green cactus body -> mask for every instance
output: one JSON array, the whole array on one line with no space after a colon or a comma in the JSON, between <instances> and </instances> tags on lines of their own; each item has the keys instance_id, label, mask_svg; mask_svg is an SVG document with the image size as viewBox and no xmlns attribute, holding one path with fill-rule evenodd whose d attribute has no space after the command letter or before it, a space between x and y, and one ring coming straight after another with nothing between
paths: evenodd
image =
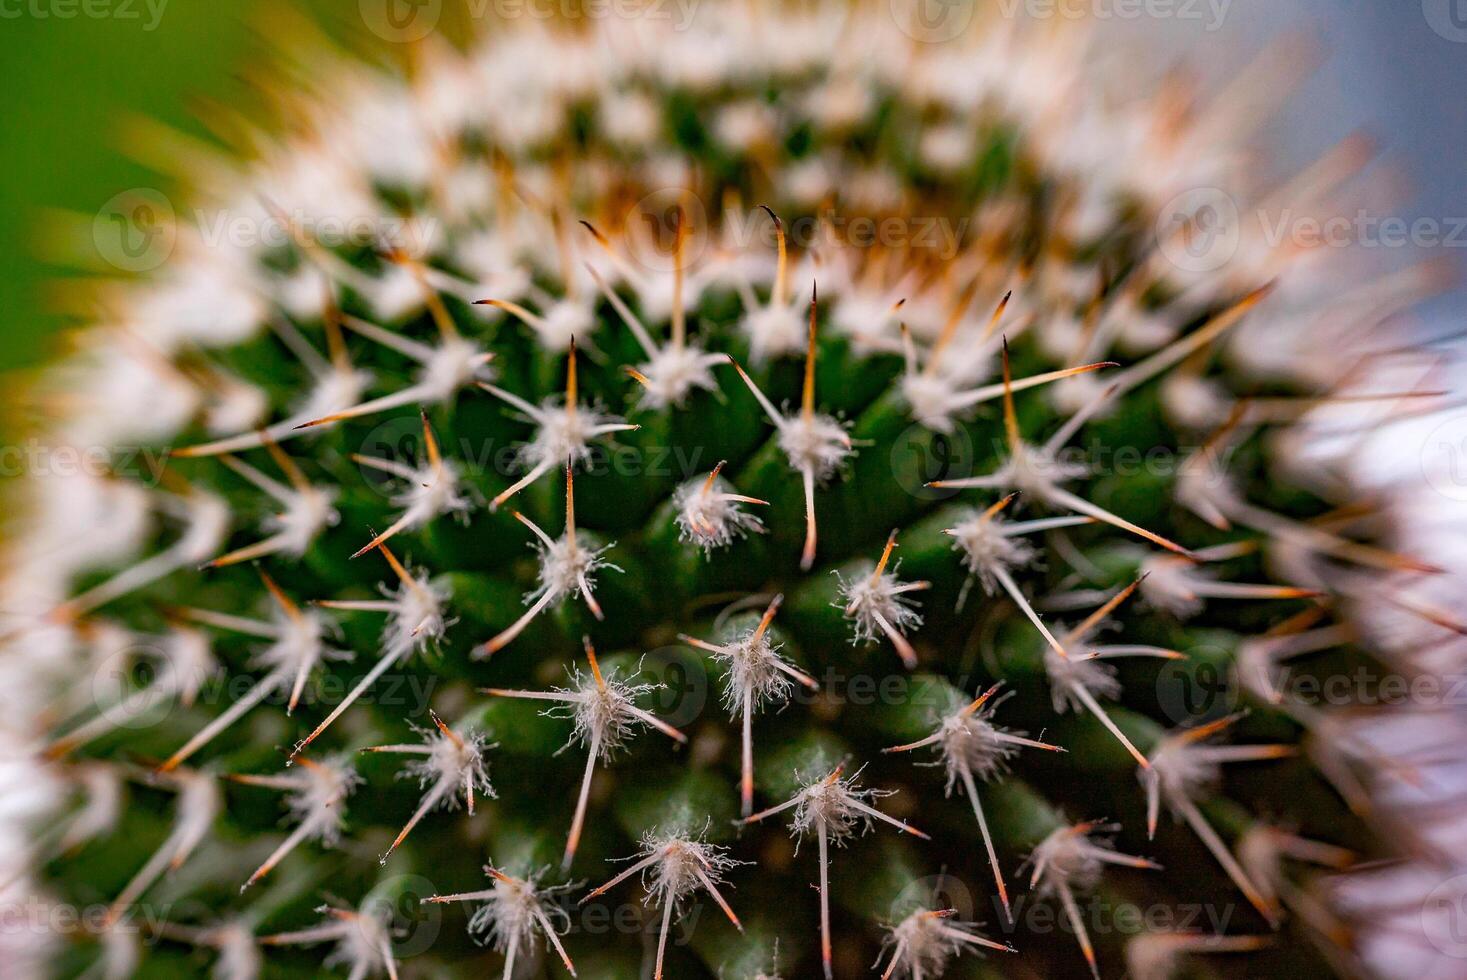
<instances>
[{"instance_id":1,"label":"green cactus body","mask_svg":"<svg viewBox=\"0 0 1467 980\"><path fill-rule=\"evenodd\" d=\"M742 13L732 4L706 11L689 37L653 21L501 32L463 51L423 46L410 82L289 44L275 54L280 116L300 125L247 164L215 145L197 155L250 178L260 218L286 221L290 240L274 248L188 256L229 283L179 315L178 335L97 327L100 373L116 353L137 376L115 429L157 421L146 447L174 450L161 484L135 472L90 478L74 492L102 516L145 511L158 521L66 564L11 644L54 642L68 652L60 682L102 669L114 633L126 691L153 691L147 710L57 701L37 752L59 837L36 831L35 882L62 901L112 909L88 941L53 944L54 969L223 976L557 976L564 956L584 976L806 977L820 974L824 906L829 973L980 977L1100 973L1164 976L1185 957L1258 976L1324 969L1331 921L1305 861L1246 867L1232 853L1257 828L1365 851L1370 837L1299 746L1314 720L1268 699L1265 636L1294 637L1336 622L1328 575L1302 580L1284 556L1396 570L1409 560L1357 540L1318 487L1281 484L1245 395L1287 401L1321 391L1320 379L1269 374L1227 353L1240 332L1289 313L1284 260L1203 272L1170 266L1153 191L1065 143L1065 133L1121 134L1072 38L972 29L944 43L915 41L885 21L885 5ZM311 206L424 225L424 236L330 242ZM1144 143L1135 153L1181 191L1189 167L1229 149ZM269 410L228 432L207 422L236 384L262 392ZM57 444L128 444L82 412L47 435ZM57 846L92 801L126 783L125 796L94 830ZM215 322L234 289L252 306L239 330ZM1129 110L1161 126L1165 92ZM45 515L50 484L37 475L31 505ZM171 421L165 382L187 388ZM950 73L996 58L971 80Z\"/></svg>"}]
</instances>

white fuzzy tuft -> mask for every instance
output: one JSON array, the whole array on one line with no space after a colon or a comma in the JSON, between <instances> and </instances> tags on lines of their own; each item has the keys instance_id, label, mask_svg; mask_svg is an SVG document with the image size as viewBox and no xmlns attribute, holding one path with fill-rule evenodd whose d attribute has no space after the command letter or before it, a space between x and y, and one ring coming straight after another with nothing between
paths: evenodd
<instances>
[{"instance_id":1,"label":"white fuzzy tuft","mask_svg":"<svg viewBox=\"0 0 1467 980\"><path fill-rule=\"evenodd\" d=\"M706 887L705 880L715 885L722 883L725 872L743 862L728 857L727 848L685 835L654 833L643 835L641 857L655 859L644 871L644 883L649 901L655 897L659 903L678 903L701 887Z\"/></svg>"},{"instance_id":2,"label":"white fuzzy tuft","mask_svg":"<svg viewBox=\"0 0 1467 980\"><path fill-rule=\"evenodd\" d=\"M485 351L477 344L462 337L451 337L444 340L423 363L416 382L423 392L421 402L447 404L452 402L459 392L475 382L492 380L494 372L484 363ZM416 290L421 289L414 281L411 286Z\"/></svg>"},{"instance_id":3,"label":"white fuzzy tuft","mask_svg":"<svg viewBox=\"0 0 1467 980\"><path fill-rule=\"evenodd\" d=\"M492 798L495 794L489 779L485 754L487 738L483 732L472 730L451 736L446 732L414 728L421 733L429 751L424 759L411 761L404 768L401 778L417 778L421 787L440 797L440 805L451 811L459 806L458 796L461 791L466 795L470 786L475 794Z\"/></svg>"},{"instance_id":4,"label":"white fuzzy tuft","mask_svg":"<svg viewBox=\"0 0 1467 980\"><path fill-rule=\"evenodd\" d=\"M263 957L249 922L231 921L210 930L209 944L218 949L218 956L211 975L212 980L255 980L263 974Z\"/></svg>"},{"instance_id":5,"label":"white fuzzy tuft","mask_svg":"<svg viewBox=\"0 0 1467 980\"><path fill-rule=\"evenodd\" d=\"M602 557L613 545L606 545L599 548L588 548L584 541L563 537L547 543L539 542L537 548L539 563L537 588L526 595L527 604L546 597L551 604L567 596L581 596L583 589L594 590L596 573L603 568L622 570Z\"/></svg>"},{"instance_id":6,"label":"white fuzzy tuft","mask_svg":"<svg viewBox=\"0 0 1467 980\"><path fill-rule=\"evenodd\" d=\"M1088 710L1075 691L1081 689L1104 698L1113 699L1120 695L1121 688L1114 666L1098 659L1072 655L1067 657L1048 647L1044 654L1044 664L1051 686L1051 698L1056 712Z\"/></svg>"},{"instance_id":7,"label":"white fuzzy tuft","mask_svg":"<svg viewBox=\"0 0 1467 980\"><path fill-rule=\"evenodd\" d=\"M874 563L863 571L859 571L848 580L838 574L840 598L832 604L841 609L853 628L852 645L874 642L894 631L898 636L921 626L923 620L916 608L918 604L907 595L910 591L925 587L926 583L916 582L905 583L896 575L898 564L893 564L890 571L876 575Z\"/></svg>"},{"instance_id":8,"label":"white fuzzy tuft","mask_svg":"<svg viewBox=\"0 0 1467 980\"><path fill-rule=\"evenodd\" d=\"M924 908L914 911L893 927L883 942L883 949L891 949L891 958L882 978L900 978L904 980L936 980L945 974L952 960L973 946L1002 949L1012 952L1012 948L985 939L975 931L975 924L955 919L953 910L934 910Z\"/></svg>"},{"instance_id":9,"label":"white fuzzy tuft","mask_svg":"<svg viewBox=\"0 0 1467 980\"><path fill-rule=\"evenodd\" d=\"M846 424L828 415L816 413L807 417L801 414L785 417L779 426L778 436L779 445L789 459L791 467L802 473L811 473L817 482L828 481L854 452Z\"/></svg>"},{"instance_id":10,"label":"white fuzzy tuft","mask_svg":"<svg viewBox=\"0 0 1467 980\"><path fill-rule=\"evenodd\" d=\"M297 786L287 797L286 803L294 822L310 826L306 836L317 839L326 847L335 847L339 841L345 825L345 801L363 781L346 759L337 758L291 768L288 776Z\"/></svg>"},{"instance_id":11,"label":"white fuzzy tuft","mask_svg":"<svg viewBox=\"0 0 1467 980\"><path fill-rule=\"evenodd\" d=\"M944 373L907 372L899 382L901 395L908 406L912 418L921 425L935 432L950 434L955 431L958 419L972 413L962 396L970 386Z\"/></svg>"},{"instance_id":12,"label":"white fuzzy tuft","mask_svg":"<svg viewBox=\"0 0 1467 980\"><path fill-rule=\"evenodd\" d=\"M1150 769L1138 769L1138 777L1149 792L1159 791L1162 799L1175 801L1192 799L1200 792L1217 783L1220 776L1220 764L1216 759L1210 758L1205 748L1174 737L1162 739L1161 745L1149 755ZM1152 783L1156 783L1156 790L1151 790Z\"/></svg>"},{"instance_id":13,"label":"white fuzzy tuft","mask_svg":"<svg viewBox=\"0 0 1467 980\"><path fill-rule=\"evenodd\" d=\"M1043 447L1021 443L996 476L1002 484L1018 490L1035 499L1047 500L1059 485L1090 475L1090 467L1085 463L1049 452Z\"/></svg>"},{"instance_id":14,"label":"white fuzzy tuft","mask_svg":"<svg viewBox=\"0 0 1467 980\"><path fill-rule=\"evenodd\" d=\"M572 676L574 687L553 689L566 703L547 710L546 715L553 717L570 717L575 725L570 743L595 748L597 760L608 761L633 735L648 724L643 712L636 707L636 700L660 688L658 684L633 684L617 680L613 669L599 682L593 673L584 673L577 667Z\"/></svg>"},{"instance_id":15,"label":"white fuzzy tuft","mask_svg":"<svg viewBox=\"0 0 1467 980\"><path fill-rule=\"evenodd\" d=\"M281 553L285 556L298 559L306 553L311 544L324 529L335 526L339 521L339 514L334 505L338 492L334 487L312 487L308 492L292 491L288 499L284 500L282 510L267 516L262 522L262 528L268 535L280 535L282 540Z\"/></svg>"},{"instance_id":16,"label":"white fuzzy tuft","mask_svg":"<svg viewBox=\"0 0 1467 980\"><path fill-rule=\"evenodd\" d=\"M1006 532L1004 520L997 515L987 516L975 509L949 531L953 539L953 548L961 553L963 565L971 575L977 578L987 594L993 594L999 586L998 573L1005 573L1031 565L1038 556L1037 549L1030 543Z\"/></svg>"},{"instance_id":17,"label":"white fuzzy tuft","mask_svg":"<svg viewBox=\"0 0 1467 980\"><path fill-rule=\"evenodd\" d=\"M1064 656L1052 647L1045 650L1045 672L1049 677L1049 694L1057 712L1079 712L1087 706L1074 694L1077 688L1105 698L1113 698L1121 696L1121 684L1115 676L1115 666L1093 657Z\"/></svg>"},{"instance_id":18,"label":"white fuzzy tuft","mask_svg":"<svg viewBox=\"0 0 1467 980\"><path fill-rule=\"evenodd\" d=\"M257 652L250 661L250 666L261 669L286 669L309 672L325 660L350 660L355 654L331 647L326 643L327 637L338 632L335 623L324 615L312 609L304 609L296 615L278 614L274 622L275 641Z\"/></svg>"},{"instance_id":19,"label":"white fuzzy tuft","mask_svg":"<svg viewBox=\"0 0 1467 980\"><path fill-rule=\"evenodd\" d=\"M384 901L374 901L354 911L325 905L316 910L327 918L319 925L294 932L262 937L260 941L266 945L312 945L331 941L335 946L322 962L326 968L343 967L351 977L395 976L396 966L392 953L391 904Z\"/></svg>"},{"instance_id":20,"label":"white fuzzy tuft","mask_svg":"<svg viewBox=\"0 0 1467 980\"><path fill-rule=\"evenodd\" d=\"M1109 833L1119 829L1115 824L1102 826L1081 824L1061 826L1050 833L1035 847L1030 859L1035 868L1034 875L1040 895L1051 896L1063 889L1087 892L1098 884L1108 856L1116 854L1109 838L1091 838L1093 832Z\"/></svg>"},{"instance_id":21,"label":"white fuzzy tuft","mask_svg":"<svg viewBox=\"0 0 1467 980\"><path fill-rule=\"evenodd\" d=\"M456 464L449 460L441 460L437 465L427 464L419 467L411 477L403 480L402 489L391 498L393 504L404 511L398 519L404 531L417 530L441 515L451 515L463 522L476 505L473 490L462 484Z\"/></svg>"},{"instance_id":22,"label":"white fuzzy tuft","mask_svg":"<svg viewBox=\"0 0 1467 980\"><path fill-rule=\"evenodd\" d=\"M769 634L750 626L712 652L715 660L726 665L728 672L723 691L723 704L735 715L758 711L766 702L785 703L793 690L792 667L779 653L780 646L772 643Z\"/></svg>"},{"instance_id":23,"label":"white fuzzy tuft","mask_svg":"<svg viewBox=\"0 0 1467 980\"><path fill-rule=\"evenodd\" d=\"M485 902L470 918L468 926L470 934L486 937L496 951L503 952L513 944L523 949L530 948L537 934L545 930L548 925L560 932L568 931L571 924L568 913L557 901L558 896L572 887L565 885L541 888L538 875L531 875L523 879L513 878L486 867L485 871L495 878L489 891L475 894Z\"/></svg>"},{"instance_id":24,"label":"white fuzzy tuft","mask_svg":"<svg viewBox=\"0 0 1467 980\"><path fill-rule=\"evenodd\" d=\"M741 322L741 326L748 336L752 361L756 364L762 364L769 360L799 352L805 347L806 329L803 305L798 303L793 306L761 307L748 311Z\"/></svg>"},{"instance_id":25,"label":"white fuzzy tuft","mask_svg":"<svg viewBox=\"0 0 1467 980\"><path fill-rule=\"evenodd\" d=\"M433 583L426 575L399 584L395 589L381 588L393 606L384 631L383 647L386 654L395 658L403 658L414 652L422 654L439 643L452 623L445 615L445 605L450 595L449 587Z\"/></svg>"},{"instance_id":26,"label":"white fuzzy tuft","mask_svg":"<svg viewBox=\"0 0 1467 980\"><path fill-rule=\"evenodd\" d=\"M577 337L587 337L598 324L593 307L581 300L563 299L552 304L544 311L536 335L543 347L549 351L560 352L568 350Z\"/></svg>"},{"instance_id":27,"label":"white fuzzy tuft","mask_svg":"<svg viewBox=\"0 0 1467 980\"><path fill-rule=\"evenodd\" d=\"M710 482L707 478L699 477L684 483L674 494L675 518L682 540L691 542L701 547L708 556L715 549L727 547L750 533L762 533L765 525L758 516L743 509L744 500L734 493L734 488L722 478L716 477Z\"/></svg>"},{"instance_id":28,"label":"white fuzzy tuft","mask_svg":"<svg viewBox=\"0 0 1467 980\"><path fill-rule=\"evenodd\" d=\"M527 414L537 430L531 440L518 449L520 464L530 468L553 465L580 464L590 458L592 451L590 444L592 440L627 427L623 419L600 410L594 406L579 405L569 413L561 400L551 397Z\"/></svg>"},{"instance_id":29,"label":"white fuzzy tuft","mask_svg":"<svg viewBox=\"0 0 1467 980\"><path fill-rule=\"evenodd\" d=\"M842 776L838 773L810 782L799 792L792 821L792 832L799 837L813 832L824 831L835 842L840 843L870 829L873 819L868 801L893 795L894 791L857 787L859 772L849 777Z\"/></svg>"},{"instance_id":30,"label":"white fuzzy tuft","mask_svg":"<svg viewBox=\"0 0 1467 980\"><path fill-rule=\"evenodd\" d=\"M682 407L695 390L715 391L718 387L711 368L727 361L723 353L711 353L694 344L669 344L657 350L638 369L645 379L639 402L640 407L653 411L661 411L671 407Z\"/></svg>"},{"instance_id":31,"label":"white fuzzy tuft","mask_svg":"<svg viewBox=\"0 0 1467 980\"><path fill-rule=\"evenodd\" d=\"M1167 556L1150 558L1143 563L1140 590L1142 598L1154 607L1165 611L1180 620L1191 619L1204 609L1204 600L1196 591L1195 584L1211 579L1208 573L1189 562Z\"/></svg>"},{"instance_id":32,"label":"white fuzzy tuft","mask_svg":"<svg viewBox=\"0 0 1467 980\"><path fill-rule=\"evenodd\" d=\"M1002 734L1024 737L1024 733L1000 728L991 723L990 719L999 702L991 702L975 713L958 712L944 719L938 733L938 743L947 780L946 789L950 795L966 774L986 780L1004 770L1006 761L1018 751L1018 746L999 739Z\"/></svg>"}]
</instances>

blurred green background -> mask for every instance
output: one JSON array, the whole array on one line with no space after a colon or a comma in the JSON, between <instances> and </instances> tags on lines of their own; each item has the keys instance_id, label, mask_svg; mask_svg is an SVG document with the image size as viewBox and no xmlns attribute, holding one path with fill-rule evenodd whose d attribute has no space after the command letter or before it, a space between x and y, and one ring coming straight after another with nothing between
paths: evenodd
<instances>
[{"instance_id":1,"label":"blurred green background","mask_svg":"<svg viewBox=\"0 0 1467 980\"><path fill-rule=\"evenodd\" d=\"M38 230L52 209L69 210L90 219L114 195L133 188L159 186L159 177L121 154L118 135L123 120L133 113L191 129L189 104L196 96L228 95L234 70L248 63L256 40L249 23L274 4L305 10L360 34L359 0L0 0L0 255L0 309L6 317L0 372L34 363L45 354L45 336L62 321L47 314L40 291L58 273L34 248ZM1314 38L1329 57L1286 110L1278 131L1310 148L1310 154L1364 123L1408 174L1407 216L1463 214L1462 188L1467 180L1467 43L1455 43L1431 31L1418 0L1387 4L1342 0L1229 0L1225 31L1187 48L1194 57L1215 40L1243 40L1244 50L1291 32ZM1424 311L1427 320L1459 325L1464 296L1457 290Z\"/></svg>"},{"instance_id":2,"label":"blurred green background","mask_svg":"<svg viewBox=\"0 0 1467 980\"><path fill-rule=\"evenodd\" d=\"M255 41L249 20L267 5L261 0L5 0L0 5L0 183L0 253L5 257L0 279L0 308L7 320L0 349L0 372L35 363L46 351L46 336L63 322L47 312L41 291L58 271L36 252L37 232L53 208L90 216L119 191L160 185L158 176L124 156L119 148L118 129L129 112L190 128L190 100L199 95L228 93L233 71L247 61ZM337 17L356 10L355 0L330 3L296 0L294 6L319 9L332 6ZM108 16L86 16L87 8Z\"/></svg>"},{"instance_id":3,"label":"blurred green background","mask_svg":"<svg viewBox=\"0 0 1467 980\"><path fill-rule=\"evenodd\" d=\"M0 24L0 71L5 80L0 142L0 246L7 267L0 277L0 309L7 312L6 342L0 345L0 371L31 364L45 352L45 336L58 322L42 311L41 287L56 274L36 251L37 228L52 207L90 214L115 193L133 186L154 186L158 178L117 151L118 117L125 109L180 123L188 117L185 91L217 90L227 82L228 64L244 55L249 42L243 16L256 4L248 0L202 3L170 0L156 19L142 0L115 3L110 17L55 17L66 5L44 10L49 16L35 16L27 0L9 5Z\"/></svg>"}]
</instances>

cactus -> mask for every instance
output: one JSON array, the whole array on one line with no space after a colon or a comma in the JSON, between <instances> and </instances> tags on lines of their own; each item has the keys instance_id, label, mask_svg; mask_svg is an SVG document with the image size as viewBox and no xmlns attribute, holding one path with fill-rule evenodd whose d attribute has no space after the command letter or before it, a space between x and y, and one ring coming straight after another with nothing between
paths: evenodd
<instances>
[{"instance_id":1,"label":"cactus","mask_svg":"<svg viewBox=\"0 0 1467 980\"><path fill-rule=\"evenodd\" d=\"M1423 270L1352 285L1371 322L1330 320L1333 274L1250 237L1230 263L1187 262L1204 219L1171 220L1184 192L1211 181L1248 200L1233 103L1135 87L1097 62L1084 29L1025 30L981 17L953 38L926 38L882 4L709 6L681 30L650 14L570 25L512 25L452 46L429 36L397 70L293 21L277 33L253 108L214 107L212 142L149 126L129 146L175 174L204 209L156 273L87 288L98 324L33 393L77 396L42 427L46 447L105 451L106 471L30 473L7 572L17 803L5 819L30 843L4 894L107 909L86 931L16 940L15 975L419 976L790 977L1168 976L1185 961L1267 976L1346 963L1350 922L1320 887L1324 874L1384 848L1365 821L1378 756L1334 716L1279 693L1280 663L1372 663L1349 616L1360 581L1422 573L1352 490L1288 445L1312 414L1387 396L1353 387L1362 337L1431 279ZM283 232L270 243L209 242L206 221L222 215ZM1344 165L1304 172L1305 193L1328 194L1344 177ZM1270 95L1281 68L1264 57L1239 84Z\"/></svg>"}]
</instances>

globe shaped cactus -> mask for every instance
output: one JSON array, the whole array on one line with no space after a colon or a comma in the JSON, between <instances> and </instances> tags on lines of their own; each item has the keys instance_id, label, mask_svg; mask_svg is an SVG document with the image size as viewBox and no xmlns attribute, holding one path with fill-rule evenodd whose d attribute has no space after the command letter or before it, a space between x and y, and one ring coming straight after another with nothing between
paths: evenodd
<instances>
[{"instance_id":1,"label":"globe shaped cactus","mask_svg":"<svg viewBox=\"0 0 1467 980\"><path fill-rule=\"evenodd\" d=\"M1381 924L1440 883L1430 855L1433 748L1410 735L1420 713L1307 697L1311 677L1426 675L1462 627L1444 606L1437 550L1359 471L1361 446L1440 405L1419 354L1378 329L1441 283L1435 265L1375 272L1224 219L1285 193L1302 208L1347 199L1367 157L1352 140L1276 184L1241 151L1295 69L1289 53L1265 52L1224 94L1119 69L1084 25L1030 25L953 7L938 25L899 4L728 4L673 18L639 6L614 17L495 22L454 43L397 25L384 48L280 19L247 99L209 111L210 140L140 124L127 145L174 178L165 205L190 212L124 276L74 284L91 316L69 355L28 387L45 412L34 465L15 488L5 577L6 899L48 914L3 932L8 976L284 976L884 977L1293 975L1434 964L1430 935L1391 939Z\"/></svg>"}]
</instances>

